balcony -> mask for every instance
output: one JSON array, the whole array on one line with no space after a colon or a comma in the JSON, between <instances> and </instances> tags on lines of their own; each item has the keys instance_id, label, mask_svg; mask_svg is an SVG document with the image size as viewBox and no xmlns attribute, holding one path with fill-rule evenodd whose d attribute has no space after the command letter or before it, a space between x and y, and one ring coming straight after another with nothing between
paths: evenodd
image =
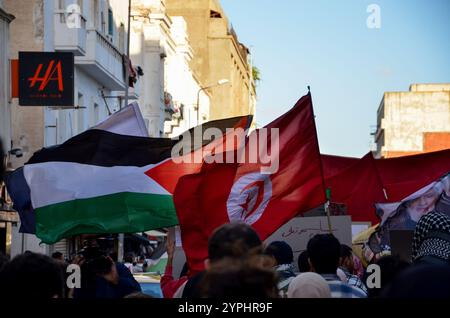
<instances>
[{"instance_id":1,"label":"balcony","mask_svg":"<svg viewBox=\"0 0 450 318\"><path fill-rule=\"evenodd\" d=\"M83 56L86 52L86 19L81 15L77 15L77 19L68 23L67 23L65 11L61 10L55 12L54 17L54 43L55 51L73 52L75 56Z\"/></svg>"},{"instance_id":2,"label":"balcony","mask_svg":"<svg viewBox=\"0 0 450 318\"><path fill-rule=\"evenodd\" d=\"M123 90L125 86L124 79L124 72L121 53L111 42L106 36L102 34L95 29L87 29L86 52L85 56L77 56L74 63L99 82L106 88L112 91L119 90Z\"/></svg>"}]
</instances>

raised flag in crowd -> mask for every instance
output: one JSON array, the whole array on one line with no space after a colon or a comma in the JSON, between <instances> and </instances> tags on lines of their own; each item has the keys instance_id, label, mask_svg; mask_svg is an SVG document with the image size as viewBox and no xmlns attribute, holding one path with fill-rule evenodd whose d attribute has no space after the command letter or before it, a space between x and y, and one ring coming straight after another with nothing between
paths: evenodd
<instances>
[{"instance_id":1,"label":"raised flag in crowd","mask_svg":"<svg viewBox=\"0 0 450 318\"><path fill-rule=\"evenodd\" d=\"M122 233L131 233L171 226L178 224L171 192L161 185L150 176L151 170L171 157L172 149L179 141L178 139L142 137L138 130L131 135L122 134L140 125L128 125L127 120L139 121L140 113L128 114L122 120L116 116L110 118L113 122L103 123L68 140L60 145L42 149L34 154L26 164L9 178L8 188L28 232L33 232L45 243L51 244L63 238L79 234ZM204 125L203 129L214 127L220 131L248 121L246 116L214 121ZM167 176L175 182L185 171L185 165L178 165L178 169L172 169ZM194 128L180 137L182 143L194 135ZM193 151L194 144L189 141L192 147L188 151Z\"/></svg>"},{"instance_id":2,"label":"raised flag in crowd","mask_svg":"<svg viewBox=\"0 0 450 318\"><path fill-rule=\"evenodd\" d=\"M247 137L244 147L233 151L231 157L236 158L235 162L204 163L201 172L183 177L179 180L174 195L174 200L180 225L183 245L191 272L204 270L204 261L207 257L207 241L212 232L220 225L230 222L244 222L252 226L263 240L299 213L316 207L325 201L325 192L312 105L311 95L307 94L299 100L292 109L265 127L254 131ZM257 162L250 160L255 153L252 148L257 140L259 147L256 152L258 155L270 153L272 162L267 162L266 158L258 158ZM273 161L278 161L275 169L271 169ZM238 160L243 155L246 160ZM278 138L272 138L275 133Z\"/></svg>"}]
</instances>

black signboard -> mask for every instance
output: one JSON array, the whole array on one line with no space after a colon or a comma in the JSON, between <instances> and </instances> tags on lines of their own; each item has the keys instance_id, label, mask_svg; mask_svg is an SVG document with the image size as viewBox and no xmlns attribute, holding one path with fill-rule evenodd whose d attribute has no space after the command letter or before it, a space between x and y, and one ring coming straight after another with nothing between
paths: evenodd
<instances>
[{"instance_id":1,"label":"black signboard","mask_svg":"<svg viewBox=\"0 0 450 318\"><path fill-rule=\"evenodd\" d=\"M66 52L19 52L19 105L24 106L74 106L74 53Z\"/></svg>"}]
</instances>

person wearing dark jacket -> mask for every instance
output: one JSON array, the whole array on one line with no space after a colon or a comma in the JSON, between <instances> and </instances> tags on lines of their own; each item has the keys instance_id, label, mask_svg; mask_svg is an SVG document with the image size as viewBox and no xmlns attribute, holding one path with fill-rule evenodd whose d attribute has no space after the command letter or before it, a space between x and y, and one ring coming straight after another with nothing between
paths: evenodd
<instances>
[{"instance_id":1,"label":"person wearing dark jacket","mask_svg":"<svg viewBox=\"0 0 450 318\"><path fill-rule=\"evenodd\" d=\"M103 255L100 255L94 258L85 260L81 266L81 288L76 288L74 291L74 298L88 299L93 298L122 298L130 294L141 291L140 286L128 269L123 264L113 262L111 258Z\"/></svg>"}]
</instances>

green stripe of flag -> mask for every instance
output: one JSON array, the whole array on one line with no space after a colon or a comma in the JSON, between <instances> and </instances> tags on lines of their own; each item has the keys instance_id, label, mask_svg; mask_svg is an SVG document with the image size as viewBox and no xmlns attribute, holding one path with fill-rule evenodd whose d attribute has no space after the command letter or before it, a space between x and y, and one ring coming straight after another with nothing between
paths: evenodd
<instances>
[{"instance_id":1,"label":"green stripe of flag","mask_svg":"<svg viewBox=\"0 0 450 318\"><path fill-rule=\"evenodd\" d=\"M65 237L76 235L93 233L97 234L104 233L133 233L177 225L178 223L172 196L155 194L124 192L84 199L80 199L49 205L36 209L36 234L44 243L52 244Z\"/></svg>"}]
</instances>

